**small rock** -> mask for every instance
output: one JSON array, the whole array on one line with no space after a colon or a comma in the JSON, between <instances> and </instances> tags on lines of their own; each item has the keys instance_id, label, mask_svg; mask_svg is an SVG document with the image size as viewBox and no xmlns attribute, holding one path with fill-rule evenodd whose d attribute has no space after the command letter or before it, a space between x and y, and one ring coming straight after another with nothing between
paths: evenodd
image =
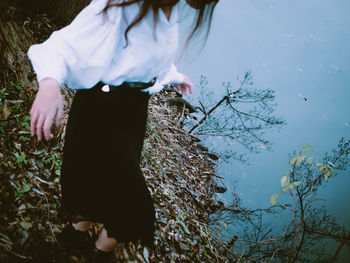
<instances>
[{"instance_id":1,"label":"small rock","mask_svg":"<svg viewBox=\"0 0 350 263\"><path fill-rule=\"evenodd\" d=\"M20 225L23 229L27 230L33 226L29 223L24 221L22 221L21 223L20 221Z\"/></svg>"},{"instance_id":2,"label":"small rock","mask_svg":"<svg viewBox=\"0 0 350 263\"><path fill-rule=\"evenodd\" d=\"M20 243L22 244L20 245L24 245L27 241L29 237L29 236L28 232L24 230L22 233L23 236Z\"/></svg>"},{"instance_id":3,"label":"small rock","mask_svg":"<svg viewBox=\"0 0 350 263\"><path fill-rule=\"evenodd\" d=\"M200 139L199 138L192 135L191 136L192 141L196 142L200 142L202 140Z\"/></svg>"},{"instance_id":4,"label":"small rock","mask_svg":"<svg viewBox=\"0 0 350 263\"><path fill-rule=\"evenodd\" d=\"M149 255L148 251L146 247L144 247L143 252L143 256L147 263L149 263Z\"/></svg>"},{"instance_id":5,"label":"small rock","mask_svg":"<svg viewBox=\"0 0 350 263\"><path fill-rule=\"evenodd\" d=\"M208 151L208 148L201 144L197 144L198 148L204 151Z\"/></svg>"},{"instance_id":6,"label":"small rock","mask_svg":"<svg viewBox=\"0 0 350 263\"><path fill-rule=\"evenodd\" d=\"M164 87L162 91L173 92L175 92L176 96L177 97L181 97L183 96L180 92L179 93L173 85L168 85Z\"/></svg>"},{"instance_id":7,"label":"small rock","mask_svg":"<svg viewBox=\"0 0 350 263\"><path fill-rule=\"evenodd\" d=\"M216 193L225 193L227 190L228 189L224 186L220 186L215 184L213 186L213 191Z\"/></svg>"},{"instance_id":8,"label":"small rock","mask_svg":"<svg viewBox=\"0 0 350 263\"><path fill-rule=\"evenodd\" d=\"M213 202L213 203L211 207L210 207L212 212L214 213L221 210L225 207L225 204L221 201L217 201Z\"/></svg>"},{"instance_id":9,"label":"small rock","mask_svg":"<svg viewBox=\"0 0 350 263\"><path fill-rule=\"evenodd\" d=\"M190 248L187 244L181 243L180 244L181 249L186 251L190 250Z\"/></svg>"},{"instance_id":10,"label":"small rock","mask_svg":"<svg viewBox=\"0 0 350 263\"><path fill-rule=\"evenodd\" d=\"M208 153L208 157L211 159L215 161L219 159L219 158L216 154L212 153Z\"/></svg>"},{"instance_id":11,"label":"small rock","mask_svg":"<svg viewBox=\"0 0 350 263\"><path fill-rule=\"evenodd\" d=\"M182 98L178 97L176 98L174 98L168 99L167 103L170 105L174 105L180 108L184 107L188 109L190 113L197 112L197 110L186 100Z\"/></svg>"},{"instance_id":12,"label":"small rock","mask_svg":"<svg viewBox=\"0 0 350 263\"><path fill-rule=\"evenodd\" d=\"M26 205L25 204L21 204L18 209L19 211L24 210L26 209Z\"/></svg>"}]
</instances>

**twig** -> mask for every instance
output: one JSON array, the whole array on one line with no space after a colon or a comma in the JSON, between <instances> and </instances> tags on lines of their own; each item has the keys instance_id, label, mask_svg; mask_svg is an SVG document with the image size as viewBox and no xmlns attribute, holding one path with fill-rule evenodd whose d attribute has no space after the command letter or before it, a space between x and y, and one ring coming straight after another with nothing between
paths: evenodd
<instances>
[{"instance_id":1,"label":"twig","mask_svg":"<svg viewBox=\"0 0 350 263\"><path fill-rule=\"evenodd\" d=\"M201 120L188 131L188 134L192 133L193 129L194 130L203 123L212 112L216 109L224 102L233 97L234 97L234 95L238 93L244 85L249 76L249 74L245 74L245 76L239 88L239 89L224 96L214 107L209 110Z\"/></svg>"},{"instance_id":2,"label":"twig","mask_svg":"<svg viewBox=\"0 0 350 263\"><path fill-rule=\"evenodd\" d=\"M185 108L185 103L184 103L181 115L176 124L176 126L179 126L180 121L181 121L184 116L185 109L186 107Z\"/></svg>"},{"instance_id":3,"label":"twig","mask_svg":"<svg viewBox=\"0 0 350 263\"><path fill-rule=\"evenodd\" d=\"M0 243L0 246L4 247L6 251L7 251L16 256L22 259L31 259L31 257L27 257L19 254L13 251L8 249L9 248L4 245L5 244Z\"/></svg>"},{"instance_id":4,"label":"twig","mask_svg":"<svg viewBox=\"0 0 350 263\"><path fill-rule=\"evenodd\" d=\"M270 260L272 262L273 259L275 255L279 249L278 247L274 252Z\"/></svg>"},{"instance_id":5,"label":"twig","mask_svg":"<svg viewBox=\"0 0 350 263\"><path fill-rule=\"evenodd\" d=\"M337 258L338 254L339 254L343 247L350 239L350 234L348 234L348 235L338 247L330 262L335 262Z\"/></svg>"},{"instance_id":6,"label":"twig","mask_svg":"<svg viewBox=\"0 0 350 263\"><path fill-rule=\"evenodd\" d=\"M50 205L46 194L41 188L39 183L35 182L35 183L38 187L44 194L45 199L47 206L47 219L49 222L50 218ZM51 225L49 224L48 224L52 235L56 243L58 243L57 239L56 238L53 230Z\"/></svg>"}]
</instances>

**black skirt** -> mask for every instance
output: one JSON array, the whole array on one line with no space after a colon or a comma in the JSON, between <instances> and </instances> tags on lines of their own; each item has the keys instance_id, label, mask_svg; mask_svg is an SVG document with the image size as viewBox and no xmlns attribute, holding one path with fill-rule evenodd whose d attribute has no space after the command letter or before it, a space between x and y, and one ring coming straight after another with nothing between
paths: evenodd
<instances>
[{"instance_id":1,"label":"black skirt","mask_svg":"<svg viewBox=\"0 0 350 263\"><path fill-rule=\"evenodd\" d=\"M66 129L61 178L62 194L62 200L61 213L76 220L86 220L103 223L109 237L114 237L119 242L127 242L140 240L142 244L153 247L154 243L155 217L154 204L139 165L140 157L146 129L148 103L150 95L135 88L121 86L109 92L102 92L100 84L91 89L77 91L73 100Z\"/></svg>"}]
</instances>

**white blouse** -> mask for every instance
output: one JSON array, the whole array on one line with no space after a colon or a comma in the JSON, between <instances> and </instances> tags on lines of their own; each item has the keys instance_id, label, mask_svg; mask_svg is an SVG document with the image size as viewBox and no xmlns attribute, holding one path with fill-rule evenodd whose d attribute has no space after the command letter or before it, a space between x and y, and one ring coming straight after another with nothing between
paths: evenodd
<instances>
[{"instance_id":1,"label":"white blouse","mask_svg":"<svg viewBox=\"0 0 350 263\"><path fill-rule=\"evenodd\" d=\"M152 94L161 90L164 84L181 84L184 76L178 72L174 63L178 48L178 16L177 5L173 9L169 21L161 8L155 29L153 12L149 12L143 20L129 31L127 47L124 35L125 30L137 15L139 11L139 2L125 7L113 7L109 9L106 16L101 13L108 0L94 0L81 11L71 24L57 31L53 32L49 39L41 44L32 45L27 52L32 63L38 82L49 77L58 81L60 85L65 84L72 89L87 89L91 88L100 81L106 84L118 86L124 82L149 82L156 76L157 80L154 86L143 90Z\"/></svg>"}]
</instances>

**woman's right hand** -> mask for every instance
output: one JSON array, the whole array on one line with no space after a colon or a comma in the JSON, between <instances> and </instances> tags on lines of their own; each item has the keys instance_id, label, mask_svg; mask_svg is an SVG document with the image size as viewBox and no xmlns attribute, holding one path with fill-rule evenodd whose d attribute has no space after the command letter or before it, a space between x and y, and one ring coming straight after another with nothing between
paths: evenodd
<instances>
[{"instance_id":1,"label":"woman's right hand","mask_svg":"<svg viewBox=\"0 0 350 263\"><path fill-rule=\"evenodd\" d=\"M58 126L62 123L63 115L63 108L64 106L63 97L60 90L60 84L55 80L51 78L44 78L39 84L39 89L36 95L34 102L30 111L31 121L31 133L33 137L36 132L38 140L41 140L43 133L46 140L49 140L52 136L51 132L51 128L54 118L56 126Z\"/></svg>"}]
</instances>

